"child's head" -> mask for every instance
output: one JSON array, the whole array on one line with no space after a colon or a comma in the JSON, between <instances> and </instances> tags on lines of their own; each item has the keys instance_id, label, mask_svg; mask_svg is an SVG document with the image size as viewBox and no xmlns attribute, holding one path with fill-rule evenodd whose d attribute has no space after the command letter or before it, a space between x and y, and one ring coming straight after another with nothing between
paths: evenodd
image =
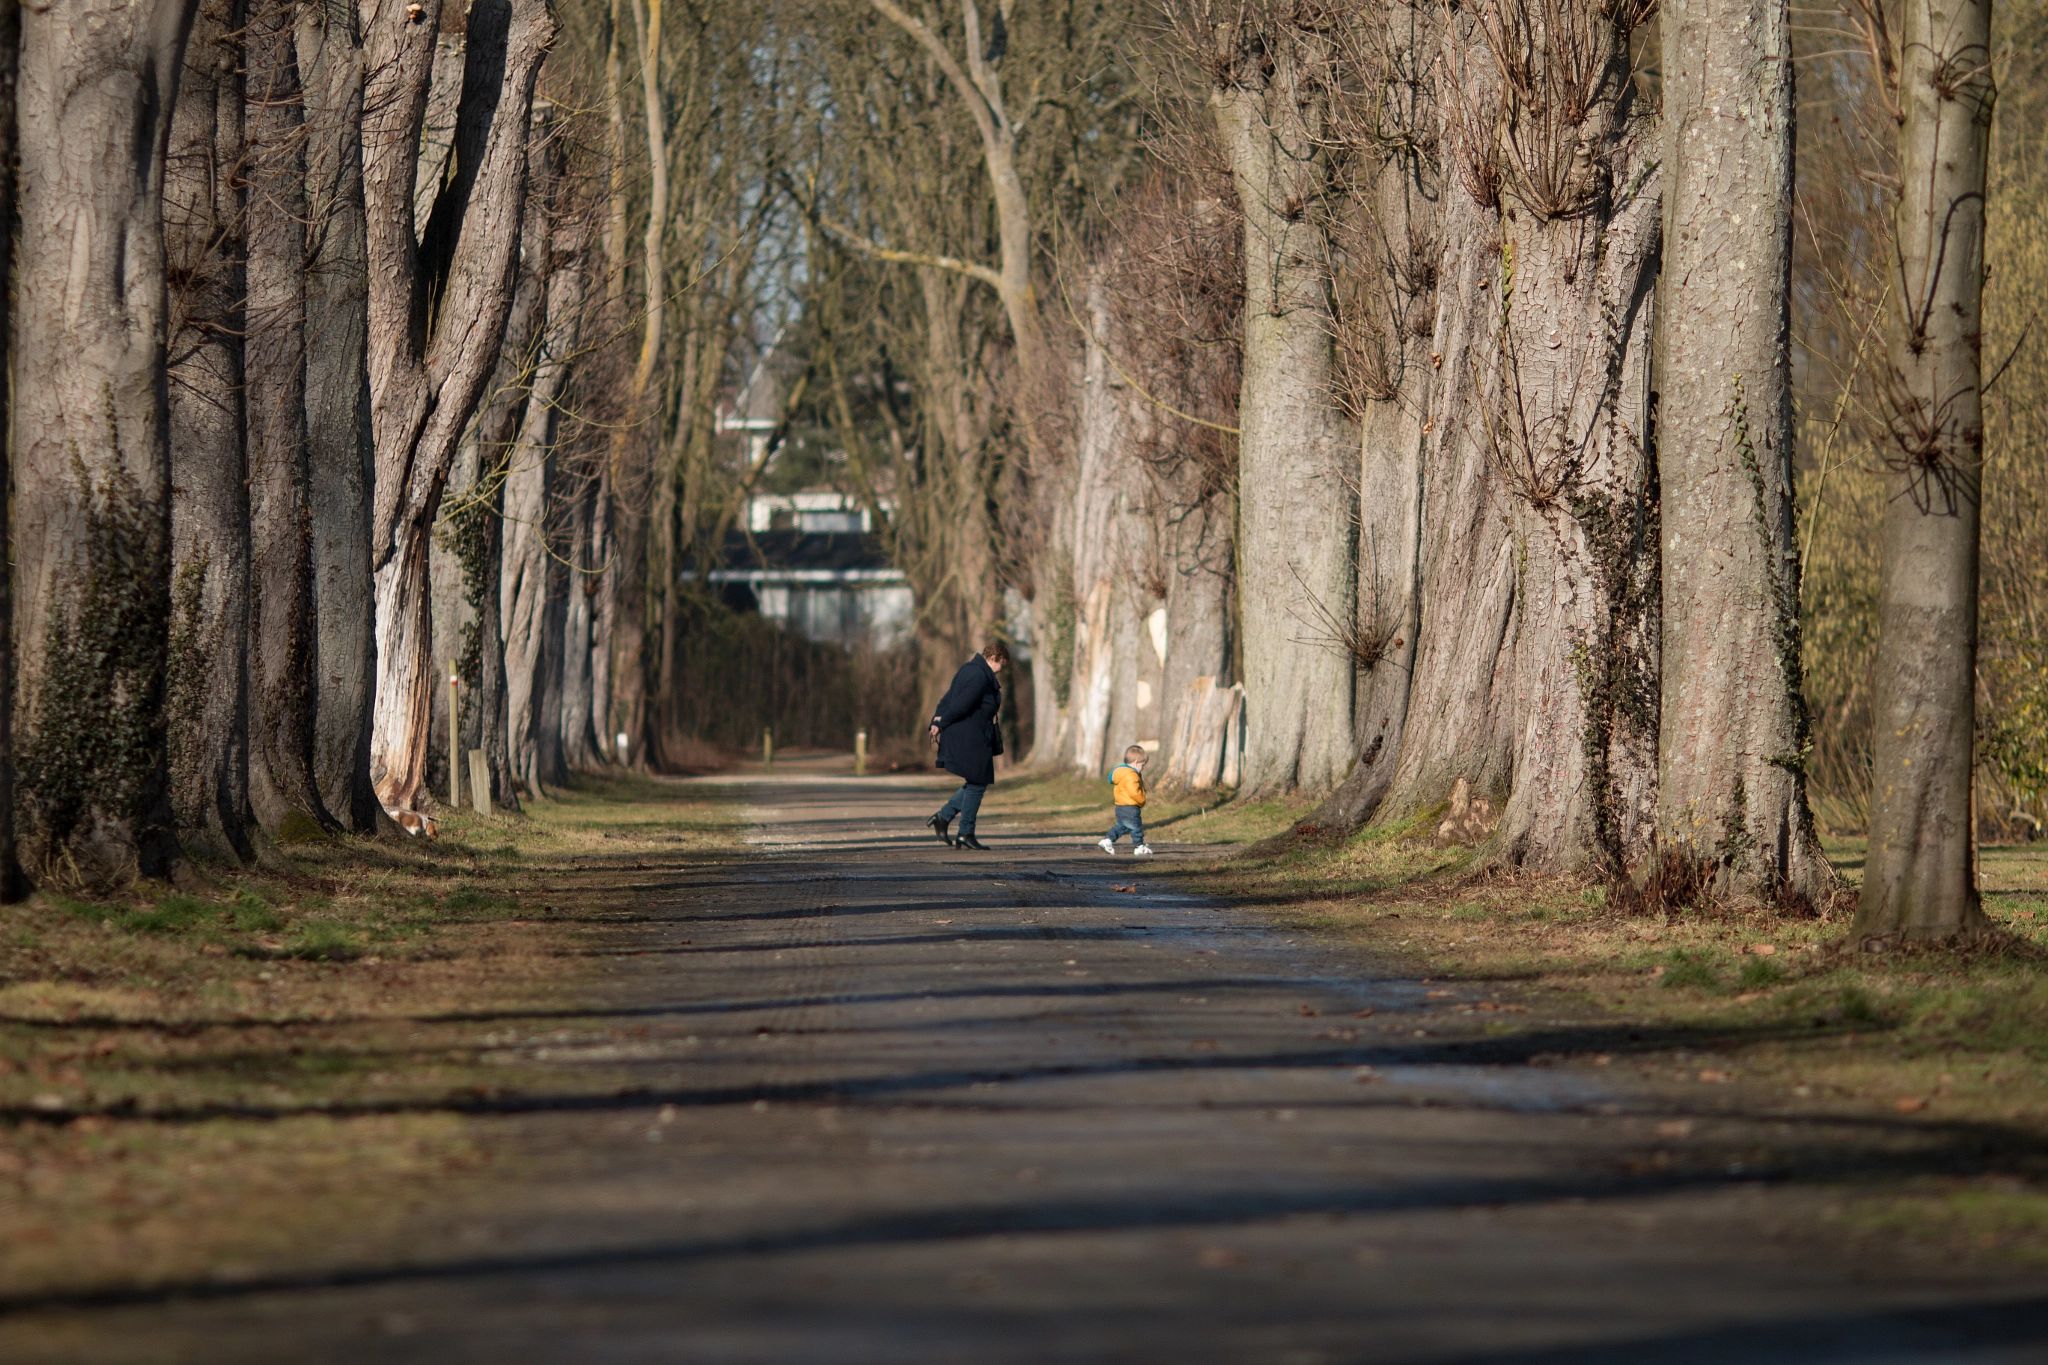
<instances>
[{"instance_id":1,"label":"child's head","mask_svg":"<svg viewBox=\"0 0 2048 1365\"><path fill-rule=\"evenodd\" d=\"M1148 751L1138 745L1131 745L1124 751L1124 760L1126 764L1135 768L1142 769L1145 765L1148 755Z\"/></svg>"}]
</instances>

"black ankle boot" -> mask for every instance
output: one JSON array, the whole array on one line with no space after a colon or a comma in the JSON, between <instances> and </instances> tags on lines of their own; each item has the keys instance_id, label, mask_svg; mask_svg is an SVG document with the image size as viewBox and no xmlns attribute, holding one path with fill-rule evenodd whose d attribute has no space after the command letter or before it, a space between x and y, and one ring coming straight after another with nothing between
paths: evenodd
<instances>
[{"instance_id":1,"label":"black ankle boot","mask_svg":"<svg viewBox=\"0 0 2048 1365\"><path fill-rule=\"evenodd\" d=\"M987 851L986 846L980 843L973 834L959 836L954 842L955 847L964 848L979 851Z\"/></svg>"},{"instance_id":2,"label":"black ankle boot","mask_svg":"<svg viewBox=\"0 0 2048 1365\"><path fill-rule=\"evenodd\" d=\"M949 831L951 821L938 814L933 814L926 822L929 827L933 829L940 841L950 847L956 844Z\"/></svg>"}]
</instances>

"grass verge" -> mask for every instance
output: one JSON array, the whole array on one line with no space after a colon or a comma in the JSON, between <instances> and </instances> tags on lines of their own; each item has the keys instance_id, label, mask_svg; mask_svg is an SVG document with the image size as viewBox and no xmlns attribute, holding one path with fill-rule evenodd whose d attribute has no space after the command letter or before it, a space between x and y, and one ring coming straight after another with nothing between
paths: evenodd
<instances>
[{"instance_id":1,"label":"grass verge","mask_svg":"<svg viewBox=\"0 0 2048 1365\"><path fill-rule=\"evenodd\" d=\"M1679 1087L1755 1114L1847 1117L1865 1125L1943 1128L1980 1154L1950 1170L1875 1184L1846 1181L1837 1210L1844 1235L1890 1237L2020 1259L2048 1260L2048 847L1988 847L1980 860L1987 913L2013 937L2014 951L1916 951L1871 955L1839 952L1846 921L1790 918L1769 908L1702 907L1649 916L1609 907L1601 886L1568 878L1476 872L1471 849L1436 844L1429 820L1328 843L1307 843L1275 857L1215 859L1182 875L1197 889L1262 912L1282 927L1355 944L1396 971L1486 996L1484 1030L1498 1055L1549 1065L1636 1070L1660 1087ZM1231 811L1200 816L1244 844L1278 831L1296 811ZM1835 841L1829 852L1852 883L1863 866L1860 841Z\"/></svg>"},{"instance_id":2,"label":"grass verge","mask_svg":"<svg viewBox=\"0 0 2048 1365\"><path fill-rule=\"evenodd\" d=\"M158 889L115 904L43 896L0 911L0 1227L0 1299L177 1280L200 1268L219 1277L282 1272L304 1255L326 1265L389 1251L428 1199L443 1206L491 1163L470 1115L515 1099L526 1078L504 1047L513 1032L543 1030L605 989L583 942L598 928L629 918L648 885L735 845L741 813L717 790L626 778L586 782L519 815L452 814L432 841L315 838L278 848L260 869L200 868L204 892ZM578 1071L585 1085L608 1083L600 1069Z\"/></svg>"}]
</instances>

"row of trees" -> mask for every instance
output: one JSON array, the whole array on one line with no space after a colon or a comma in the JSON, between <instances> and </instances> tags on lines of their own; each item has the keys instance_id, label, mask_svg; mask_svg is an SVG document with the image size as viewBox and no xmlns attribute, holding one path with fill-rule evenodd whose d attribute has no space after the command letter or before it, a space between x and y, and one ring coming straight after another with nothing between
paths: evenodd
<instances>
[{"instance_id":1,"label":"row of trees","mask_svg":"<svg viewBox=\"0 0 2048 1365\"><path fill-rule=\"evenodd\" d=\"M845 318L849 286L875 317L868 371L908 373L924 430L896 439L894 494L965 541L920 582L928 605L958 595L956 620L933 611L929 643L949 657L994 620L1003 587L1029 599L1036 755L1093 772L1130 736L1188 745L1219 683L1240 686L1243 789L1332 793L1310 825L1328 831L1440 810L1459 782L1492 798L1491 856L1508 864L1629 875L1636 893L1679 902L1701 893L1826 905L1839 893L1808 808L1814 737L1804 681L1792 316L1795 269L1795 42L1781 3L1492 0L1458 6L1186 0L1149 19L1075 8L875 3L843 16L832 45L860 67L831 85L834 134L888 148L881 167L835 147L806 186L805 212L844 259L810 298L819 318ZM1853 11L1854 80L1888 116L1863 151L1884 299L1866 314L1873 360L1859 389L1870 461L1884 484L1870 871L1857 922L1861 935L1970 933L1980 925L1971 871L1985 174L1994 82L1988 7L1907 3ZM850 449L874 428L874 404L839 421ZM959 390L1005 399L968 424ZM1101 33L1114 60L1078 56Z\"/></svg>"},{"instance_id":2,"label":"row of trees","mask_svg":"<svg viewBox=\"0 0 2048 1365\"><path fill-rule=\"evenodd\" d=\"M1130 738L1158 739L1178 780L1327 794L1316 828L1425 817L1462 784L1498 809L1491 856L1527 868L1593 868L1670 901L1705 892L1820 904L1837 893L1811 819L1796 487L1794 42L1776 0L1353 0L1174 0L1165 6L810 0L747 7L640 0L129 0L97 7L57 0L8 37L20 199L9 363L17 862L33 882L102 888L173 870L181 849L249 859L272 837L423 817L447 746L484 750L500 805L597 763L689 760L710 604L695 584L775 459L803 460L866 501L914 588L924 692L990 632L1028 637L1033 756L1090 770ZM1970 869L1985 170L1993 91L1988 4L1874 3L1856 14L1864 83L1888 118L1867 184L1889 221L1864 394L1886 518L1865 934L1969 932L1979 924ZM779 430L736 454L720 406L763 369L781 376Z\"/></svg>"}]
</instances>

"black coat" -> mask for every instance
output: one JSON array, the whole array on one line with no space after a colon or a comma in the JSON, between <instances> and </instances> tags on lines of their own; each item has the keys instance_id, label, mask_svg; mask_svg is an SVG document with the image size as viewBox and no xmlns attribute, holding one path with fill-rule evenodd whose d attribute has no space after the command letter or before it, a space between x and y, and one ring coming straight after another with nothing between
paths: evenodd
<instances>
[{"instance_id":1,"label":"black coat","mask_svg":"<svg viewBox=\"0 0 2048 1365\"><path fill-rule=\"evenodd\" d=\"M997 720L1001 697L997 676L978 653L961 666L932 718L940 728L936 766L954 773L966 783L986 786L994 781L993 757L1002 750Z\"/></svg>"}]
</instances>

